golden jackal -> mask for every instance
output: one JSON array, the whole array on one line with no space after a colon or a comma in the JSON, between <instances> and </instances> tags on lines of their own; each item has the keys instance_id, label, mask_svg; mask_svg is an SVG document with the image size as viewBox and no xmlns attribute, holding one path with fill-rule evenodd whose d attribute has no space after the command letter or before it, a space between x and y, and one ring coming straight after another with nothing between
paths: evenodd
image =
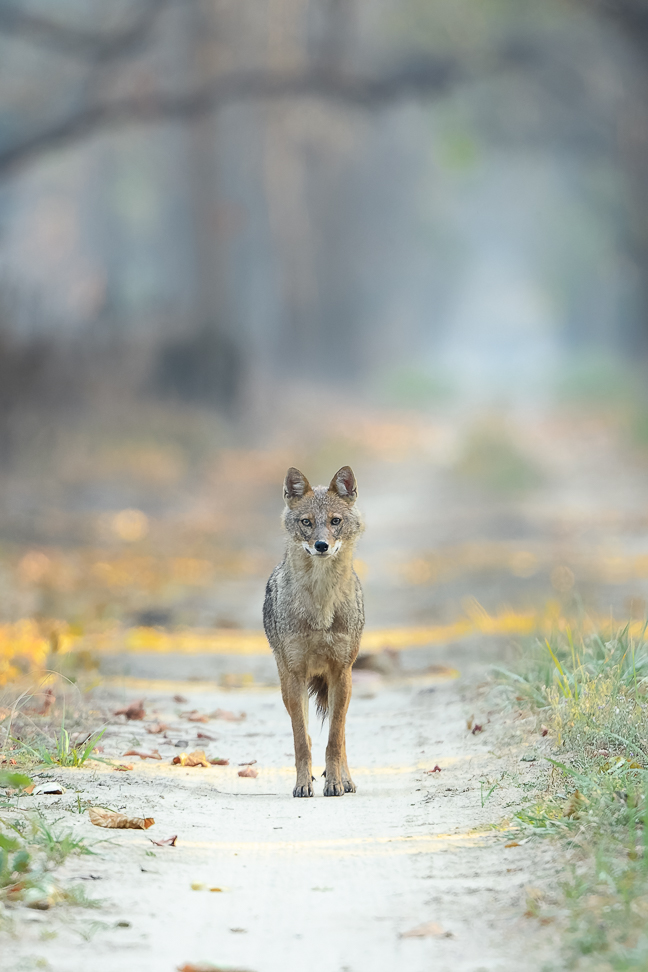
<instances>
[{"instance_id":1,"label":"golden jackal","mask_svg":"<svg viewBox=\"0 0 648 972\"><path fill-rule=\"evenodd\" d=\"M345 465L334 476L329 486L311 487L305 476L293 466L288 470L284 484L285 509L282 521L288 535L284 560L273 572L267 584L263 615L265 631L276 658L284 703L292 720L297 778L293 797L312 797L311 739L308 733L308 697L315 694L318 712L331 717L326 753L324 796L341 796L356 789L348 767L345 742L345 720L351 694L351 667L358 653L364 618L362 589L352 563L355 544L363 528L361 517L354 507L357 496L356 479L350 467Z\"/></svg>"}]
</instances>

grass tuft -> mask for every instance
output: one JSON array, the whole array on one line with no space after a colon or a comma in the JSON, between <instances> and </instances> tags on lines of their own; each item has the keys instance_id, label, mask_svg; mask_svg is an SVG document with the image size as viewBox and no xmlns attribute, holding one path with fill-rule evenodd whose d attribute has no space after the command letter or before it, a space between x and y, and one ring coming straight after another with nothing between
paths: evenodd
<instances>
[{"instance_id":1,"label":"grass tuft","mask_svg":"<svg viewBox=\"0 0 648 972\"><path fill-rule=\"evenodd\" d=\"M570 874L562 883L562 903L551 917L566 920L567 952L576 967L643 972L648 966L648 649L644 629L640 639L632 639L627 625L610 638L565 629L544 642L525 646L513 671L498 670L516 703L534 713L554 745L554 755L547 758L547 771L528 804L516 814L513 827L516 836L550 837L565 844ZM544 907L539 903L535 908L541 921Z\"/></svg>"}]
</instances>

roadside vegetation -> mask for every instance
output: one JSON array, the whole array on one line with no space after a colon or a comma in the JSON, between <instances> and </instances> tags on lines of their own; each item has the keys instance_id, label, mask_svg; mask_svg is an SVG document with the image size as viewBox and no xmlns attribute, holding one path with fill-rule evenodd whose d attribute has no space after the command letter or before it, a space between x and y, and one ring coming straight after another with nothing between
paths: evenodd
<instances>
[{"instance_id":1,"label":"roadside vegetation","mask_svg":"<svg viewBox=\"0 0 648 972\"><path fill-rule=\"evenodd\" d=\"M8 920L13 907L23 905L40 910L46 910L59 903L92 906L96 904L86 897L83 888L61 887L56 879L55 873L65 862L70 855L89 855L94 853L83 840L74 836L72 832L47 821L41 813L26 813L16 806L15 795L34 787L32 780L25 774L0 770L0 925Z\"/></svg>"},{"instance_id":2,"label":"roadside vegetation","mask_svg":"<svg viewBox=\"0 0 648 972\"><path fill-rule=\"evenodd\" d=\"M528 917L565 926L565 957L572 968L628 971L648 969L648 645L645 626L633 635L628 625L612 636L566 628L547 639L524 647L514 671L499 671L516 705L536 716L538 733L551 739L553 750L536 791L512 821L513 840L548 837L560 841L567 861L559 894L554 900L530 899Z\"/></svg>"}]
</instances>

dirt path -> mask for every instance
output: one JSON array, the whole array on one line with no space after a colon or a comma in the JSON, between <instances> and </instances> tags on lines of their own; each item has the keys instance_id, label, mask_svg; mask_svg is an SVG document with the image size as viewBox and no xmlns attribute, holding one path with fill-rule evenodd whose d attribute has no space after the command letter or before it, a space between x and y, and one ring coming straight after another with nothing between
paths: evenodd
<instances>
[{"instance_id":1,"label":"dirt path","mask_svg":"<svg viewBox=\"0 0 648 972\"><path fill-rule=\"evenodd\" d=\"M247 711L242 723L212 722L197 728L218 737L216 742L197 741L195 725L189 732L169 694L149 694L149 713L169 723L168 739L145 734L143 722L111 727L106 739L106 754L124 753L136 738L145 750L158 743L163 761L135 761L135 769L121 774L107 768L52 773L68 788L63 797L38 797L39 803L89 841L108 837L96 857L70 858L62 871L65 885L82 883L103 904L99 911L21 912L10 969L47 968L57 972L170 972L186 962L210 961L214 964L266 972L302 964L323 972L418 970L517 970L523 953L527 969L539 968L550 952L550 942L523 916L526 892L551 865L544 849L527 845L504 849L504 839L483 827L503 816L506 802L520 800L520 786L537 771L532 763L520 762L519 743L498 717L476 736L466 730L466 715L475 699L472 680L420 680L356 690L349 717L350 758L358 793L324 800L320 784L313 800L292 799L293 774L289 721L277 690L226 693L204 686L190 694L189 705L208 712L220 706ZM155 827L146 832L105 832L90 825L87 815L57 812L77 805L77 798L135 814L155 816ZM230 758L232 766L193 769L169 765L179 739ZM499 779L506 769L512 774L482 807L481 779ZM239 779L236 763L257 759L258 779ZM314 728L315 772L320 773L325 738ZM177 847L153 847L148 838L161 839L178 833ZM428 937L400 937L432 921ZM532 958L527 950L535 933Z\"/></svg>"},{"instance_id":2,"label":"dirt path","mask_svg":"<svg viewBox=\"0 0 648 972\"><path fill-rule=\"evenodd\" d=\"M548 843L506 847L501 833L489 828L515 813L541 772L542 761L522 761L529 745L541 756L544 742L486 698L477 686L503 645L485 639L424 649L415 659L404 651L402 672L422 671L431 661L460 670L457 679L417 675L383 682L375 673L359 673L348 721L349 758L358 793L324 800L319 778L314 800L292 799L294 772L290 723L282 704L271 657L153 654L102 656L103 673L131 672L104 702L111 711L125 700L146 696L147 721L111 725L105 737L105 755L121 757L130 748L161 750L160 762L125 757L135 768L121 774L108 767L49 773L68 788L62 797L25 798L46 809L46 816L97 844L98 856L69 858L61 873L64 884L82 886L102 904L96 911L74 908L13 912L15 936L0 938L1 972L24 972L41 967L56 972L170 972L190 961L261 972L301 965L324 972L428 972L536 969L558 962L556 932L524 917L528 901L552 886L561 867ZM547 485L530 500L486 500L456 485L433 452L406 465L383 463L367 469L363 505L369 527L358 551L367 568L365 585L369 628L447 623L457 617L465 598L477 597L491 612L503 604L542 604L556 595L552 579L555 565L570 564L591 604L623 606L623 596L648 597L646 574L634 571L639 519L605 514L613 505L602 485L613 462L599 461L597 480L571 442L547 435ZM193 617L229 616L242 627L258 628L265 575L223 579L192 605ZM83 809L90 804L156 818L147 833L102 831L91 825ZM174 754L199 748L230 760L230 766L192 769L170 765ZM179 711L194 708L207 712L222 708L247 711L242 722L187 723ZM573 514L567 487L578 475L596 484L585 516ZM272 564L280 549L274 487L262 519ZM232 672L255 678L254 690L223 691L223 678ZM315 772L321 773L326 735L313 725ZM258 779L239 779L238 764L257 759ZM146 734L146 725L159 720L169 725L167 737ZM150 841L178 834L177 847L155 847ZM644 494L636 488L623 502L630 513ZM485 730L473 736L465 722L473 713ZM628 569L631 588L609 572ZM167 678L166 682L135 683L133 676ZM606 559L603 541L614 544L615 560ZM172 698L180 690L189 700L178 706ZM426 924L428 935L405 935ZM216 738L199 740L199 729Z\"/></svg>"}]
</instances>

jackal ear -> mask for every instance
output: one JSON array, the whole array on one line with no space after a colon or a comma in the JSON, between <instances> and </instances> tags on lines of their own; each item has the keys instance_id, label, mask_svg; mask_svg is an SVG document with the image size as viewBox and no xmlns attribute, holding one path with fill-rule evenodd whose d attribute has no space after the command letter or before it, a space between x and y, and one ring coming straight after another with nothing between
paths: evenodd
<instances>
[{"instance_id":1,"label":"jackal ear","mask_svg":"<svg viewBox=\"0 0 648 972\"><path fill-rule=\"evenodd\" d=\"M287 472L284 482L283 494L287 505L291 508L308 493L312 491L310 483L300 470L294 467L290 467Z\"/></svg>"},{"instance_id":2,"label":"jackal ear","mask_svg":"<svg viewBox=\"0 0 648 972\"><path fill-rule=\"evenodd\" d=\"M355 477L352 469L348 466L342 466L336 473L332 479L329 487L329 491L334 493L351 505L357 500L357 486Z\"/></svg>"}]
</instances>

